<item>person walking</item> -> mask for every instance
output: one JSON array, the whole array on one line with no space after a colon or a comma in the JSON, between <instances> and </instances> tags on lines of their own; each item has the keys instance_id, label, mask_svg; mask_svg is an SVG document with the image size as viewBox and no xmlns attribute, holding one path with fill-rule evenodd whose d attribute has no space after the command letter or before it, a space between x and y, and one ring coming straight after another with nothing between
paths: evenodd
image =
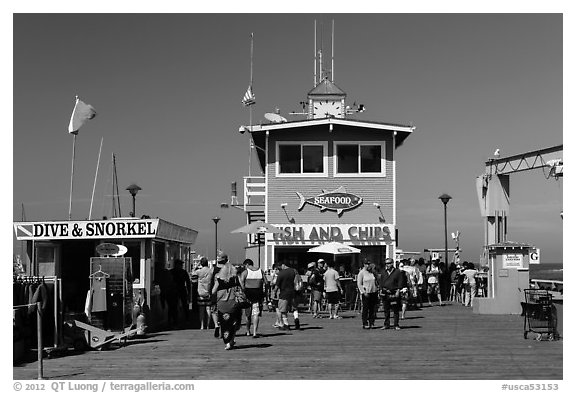
<instances>
[{"instance_id":1,"label":"person walking","mask_svg":"<svg viewBox=\"0 0 576 393\"><path fill-rule=\"evenodd\" d=\"M323 274L318 267L316 262L311 262L308 266L310 273L308 282L311 290L312 305L311 309L313 318L321 318L320 313L323 294L324 288L324 281Z\"/></svg>"},{"instance_id":2,"label":"person walking","mask_svg":"<svg viewBox=\"0 0 576 393\"><path fill-rule=\"evenodd\" d=\"M474 264L471 262L464 262L465 269L462 273L464 277L464 284L465 298L464 305L467 307L472 307L472 304L477 291L476 284L476 276L478 272L475 268Z\"/></svg>"},{"instance_id":3,"label":"person walking","mask_svg":"<svg viewBox=\"0 0 576 393\"><path fill-rule=\"evenodd\" d=\"M374 328L378 303L378 284L374 272L374 263L367 259L365 259L363 269L357 274L357 285L362 301L362 325L363 329L370 329Z\"/></svg>"},{"instance_id":4,"label":"person walking","mask_svg":"<svg viewBox=\"0 0 576 393\"><path fill-rule=\"evenodd\" d=\"M401 289L406 287L405 276L402 270L394 268L394 261L390 258L386 258L384 271L381 273L379 282L380 292L382 298L384 315L385 316L384 325L381 329L390 329L390 311L393 310L394 316L394 329L399 330L401 329L399 325L400 305L401 301L400 294Z\"/></svg>"},{"instance_id":5,"label":"person walking","mask_svg":"<svg viewBox=\"0 0 576 393\"><path fill-rule=\"evenodd\" d=\"M342 319L338 314L338 309L342 291L342 288L339 279L340 277L338 273L334 268L335 263L331 260L326 263L327 269L323 275L324 279L324 288L326 295L326 299L328 304L329 314L329 319Z\"/></svg>"},{"instance_id":6,"label":"person walking","mask_svg":"<svg viewBox=\"0 0 576 393\"><path fill-rule=\"evenodd\" d=\"M230 262L226 254L222 254L218 260L225 262L220 271L216 274L214 286L211 293L216 294L217 300L217 308L218 322L220 326L221 334L225 346L225 350L230 350L234 348L237 328L241 320L241 310L237 305L234 293L236 287L241 285L238 279L237 270Z\"/></svg>"},{"instance_id":7,"label":"person walking","mask_svg":"<svg viewBox=\"0 0 576 393\"><path fill-rule=\"evenodd\" d=\"M170 271L176 288L177 306L174 311L175 315L174 315L176 322L178 319L178 307L179 305L182 309L184 317L184 321L188 321L189 307L189 298L191 291L191 282L190 277L187 271L183 269L184 262L180 259L175 259L173 268Z\"/></svg>"},{"instance_id":8,"label":"person walking","mask_svg":"<svg viewBox=\"0 0 576 393\"><path fill-rule=\"evenodd\" d=\"M279 329L283 330L290 330L290 326L288 320L288 313L292 311L295 296L294 281L297 273L294 268L289 267L287 262L283 261L281 264L281 268L276 279L276 286L278 287L279 291L278 309L280 314L282 325ZM295 319L294 324L297 331L300 327L299 319Z\"/></svg>"},{"instance_id":9,"label":"person walking","mask_svg":"<svg viewBox=\"0 0 576 393\"><path fill-rule=\"evenodd\" d=\"M431 302L432 295L436 295L438 299L440 307L443 305L442 298L439 285L440 285L439 281L439 277L441 272L439 266L439 260L434 260L431 265L429 265L426 271L427 281L427 290L428 300L429 306L433 306Z\"/></svg>"},{"instance_id":10,"label":"person walking","mask_svg":"<svg viewBox=\"0 0 576 393\"><path fill-rule=\"evenodd\" d=\"M259 320L262 314L262 308L265 295L264 289L266 284L266 278L263 271L260 268L254 267L254 262L250 259L246 259L243 263L245 269L240 276L240 281L244 289L245 294L248 300L252 305L245 310L247 320L246 325L247 331L247 335L251 335L250 330L252 326L252 337L258 339L259 335L257 332L259 324Z\"/></svg>"},{"instance_id":11,"label":"person walking","mask_svg":"<svg viewBox=\"0 0 576 393\"><path fill-rule=\"evenodd\" d=\"M202 257L199 263L201 267L192 274L197 277L198 284L197 289L198 298L197 303L199 308L200 330L208 329L210 320L212 314L211 299L211 287L213 283L213 270L208 265L208 261L206 257Z\"/></svg>"}]
</instances>

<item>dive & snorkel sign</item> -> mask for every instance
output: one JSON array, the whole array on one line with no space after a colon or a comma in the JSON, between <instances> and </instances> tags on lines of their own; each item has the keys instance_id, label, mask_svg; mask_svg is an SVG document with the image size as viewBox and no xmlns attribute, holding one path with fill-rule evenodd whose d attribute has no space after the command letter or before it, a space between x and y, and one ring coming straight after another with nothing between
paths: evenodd
<instances>
[{"instance_id":1,"label":"dive & snorkel sign","mask_svg":"<svg viewBox=\"0 0 576 393\"><path fill-rule=\"evenodd\" d=\"M129 219L127 220L74 221L68 221L28 222L20 222L14 223L14 229L17 240L49 240L82 239L117 238L153 238L156 236L159 219Z\"/></svg>"}]
</instances>

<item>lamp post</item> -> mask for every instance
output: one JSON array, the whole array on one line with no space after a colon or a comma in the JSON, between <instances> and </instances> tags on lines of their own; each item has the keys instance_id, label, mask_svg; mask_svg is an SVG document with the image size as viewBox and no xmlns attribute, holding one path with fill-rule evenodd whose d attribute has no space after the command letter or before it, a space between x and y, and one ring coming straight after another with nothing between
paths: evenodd
<instances>
[{"instance_id":1,"label":"lamp post","mask_svg":"<svg viewBox=\"0 0 576 393\"><path fill-rule=\"evenodd\" d=\"M135 212L135 198L137 194L141 189L141 187L140 187L134 183L132 184L125 189L128 190L132 196L133 200L133 204L132 215L134 217L136 217Z\"/></svg>"},{"instance_id":2,"label":"lamp post","mask_svg":"<svg viewBox=\"0 0 576 393\"><path fill-rule=\"evenodd\" d=\"M444 218L445 240L445 262L447 268L448 260L448 249L447 228L447 204L452 197L447 194L442 194L439 198L442 202L444 205Z\"/></svg>"},{"instance_id":3,"label":"lamp post","mask_svg":"<svg viewBox=\"0 0 576 393\"><path fill-rule=\"evenodd\" d=\"M212 219L215 224L215 263L217 263L218 245L218 231L217 227L219 220L220 222L220 217L215 217Z\"/></svg>"}]
</instances>

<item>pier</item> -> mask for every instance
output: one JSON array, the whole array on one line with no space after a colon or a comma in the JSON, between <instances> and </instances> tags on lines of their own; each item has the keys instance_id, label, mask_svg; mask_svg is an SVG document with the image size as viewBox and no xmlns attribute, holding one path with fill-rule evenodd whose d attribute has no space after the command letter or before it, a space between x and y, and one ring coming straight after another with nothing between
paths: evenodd
<instances>
[{"instance_id":1,"label":"pier","mask_svg":"<svg viewBox=\"0 0 576 393\"><path fill-rule=\"evenodd\" d=\"M44 360L44 379L52 380L332 380L563 380L563 341L536 341L533 334L524 340L523 333L524 316L515 315L475 315L470 308L448 302L443 308L437 305L407 312L400 331L375 329L363 331L359 312L352 310L341 312L341 320L314 319L306 312L300 313L302 327L300 331L283 331L273 328L275 313L264 311L259 330L263 337L256 339L241 335L236 338L237 348L226 352L222 340L213 337L213 331L188 329L151 333L144 338L129 340L126 345L107 350L78 353ZM18 380L30 380L38 378L36 361L13 367L13 379ZM379 328L383 323L383 314L379 312L376 324ZM243 325L239 333L246 333ZM562 320L558 320L561 333Z\"/></svg>"}]
</instances>

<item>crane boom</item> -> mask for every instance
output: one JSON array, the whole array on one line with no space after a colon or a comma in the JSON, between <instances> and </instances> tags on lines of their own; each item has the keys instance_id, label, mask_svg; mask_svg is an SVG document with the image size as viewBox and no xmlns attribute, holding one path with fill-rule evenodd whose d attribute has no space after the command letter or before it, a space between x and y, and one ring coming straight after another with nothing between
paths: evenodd
<instances>
[{"instance_id":1,"label":"crane boom","mask_svg":"<svg viewBox=\"0 0 576 393\"><path fill-rule=\"evenodd\" d=\"M541 168L554 165L562 165L562 159L558 160L558 156L561 156L563 151L563 145L560 145L552 147L524 153L502 158L491 159L486 162L486 174L491 175L504 175L529 170ZM562 175L562 170L556 171L557 175Z\"/></svg>"}]
</instances>

